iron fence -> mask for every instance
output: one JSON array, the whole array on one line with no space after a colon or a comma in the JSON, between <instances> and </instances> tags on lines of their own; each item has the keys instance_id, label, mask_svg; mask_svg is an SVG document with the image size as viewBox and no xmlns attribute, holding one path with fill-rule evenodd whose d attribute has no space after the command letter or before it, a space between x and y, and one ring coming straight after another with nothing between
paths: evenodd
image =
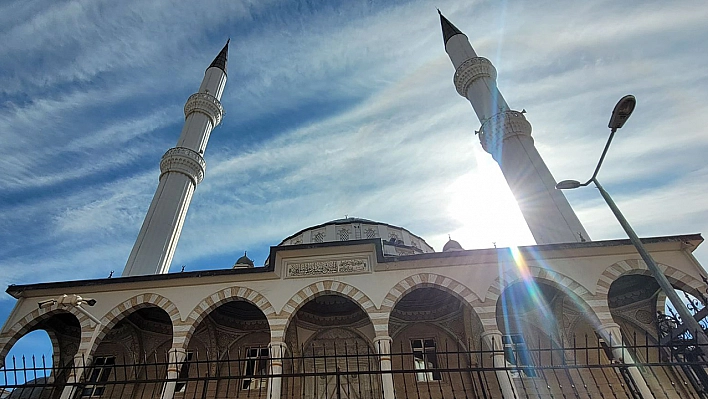
<instances>
[{"instance_id":1,"label":"iron fence","mask_svg":"<svg viewBox=\"0 0 708 399\"><path fill-rule=\"evenodd\" d=\"M390 354L381 354L372 346L338 342L331 345L312 345L296 348L280 359L271 358L265 348L243 348L224 351L189 351L176 377L168 378L167 370L175 367L165 353L137 358L96 356L84 372L74 365L51 365L43 358L9 358L0 372L0 399L59 398L63 392L74 398L90 397L117 398L160 398L167 382L174 384L174 398L273 398L268 385L277 382L281 387L281 399L382 398L386 379L392 382L395 398L454 398L509 398L502 385L514 386L513 398L639 398L639 391L629 371L633 368L639 371L656 398L708 398L706 371L708 361L698 354L695 342L687 341L671 345L652 343L650 338L639 344L618 346L594 337L571 340L571 345L559 345L551 338L521 346L509 339L503 341L500 350L468 349L461 348L482 348L481 343L442 342L422 350L407 344L392 348ZM268 371L282 366L282 374L273 375ZM71 375L83 375L79 382L73 382ZM392 368L382 370L382 362Z\"/></svg>"}]
</instances>

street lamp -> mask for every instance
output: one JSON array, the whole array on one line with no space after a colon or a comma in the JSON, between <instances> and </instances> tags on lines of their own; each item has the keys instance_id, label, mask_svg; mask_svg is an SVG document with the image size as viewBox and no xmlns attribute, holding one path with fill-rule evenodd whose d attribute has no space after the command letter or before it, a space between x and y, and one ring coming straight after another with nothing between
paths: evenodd
<instances>
[{"instance_id":1,"label":"street lamp","mask_svg":"<svg viewBox=\"0 0 708 399\"><path fill-rule=\"evenodd\" d=\"M636 104L635 96L627 95L620 99L614 109L608 126L611 132L597 165L591 178L584 183L574 180L565 180L558 183L555 189L564 190L587 186L592 182L597 188L644 261L655 279L673 306L678 312L682 321L695 338L700 348L708 345L708 338L702 328L681 300L668 280L656 263L608 193L604 189L597 179L597 175L606 155L615 133L618 129L622 127L631 114Z\"/></svg>"}]
</instances>

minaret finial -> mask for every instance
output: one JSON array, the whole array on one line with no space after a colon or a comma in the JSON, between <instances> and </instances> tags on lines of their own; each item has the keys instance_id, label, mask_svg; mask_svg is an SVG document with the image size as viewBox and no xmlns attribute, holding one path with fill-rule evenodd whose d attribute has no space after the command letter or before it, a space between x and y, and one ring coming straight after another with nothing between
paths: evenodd
<instances>
[{"instance_id":1,"label":"minaret finial","mask_svg":"<svg viewBox=\"0 0 708 399\"><path fill-rule=\"evenodd\" d=\"M438 8L438 11L440 18L443 36L444 44L447 44L448 40L452 37L458 34L462 34L462 32L456 27L443 15Z\"/></svg>"},{"instance_id":2,"label":"minaret finial","mask_svg":"<svg viewBox=\"0 0 708 399\"><path fill-rule=\"evenodd\" d=\"M228 46L230 41L230 37L223 48L213 61L209 67L216 67L220 69L226 73L227 71Z\"/></svg>"}]
</instances>

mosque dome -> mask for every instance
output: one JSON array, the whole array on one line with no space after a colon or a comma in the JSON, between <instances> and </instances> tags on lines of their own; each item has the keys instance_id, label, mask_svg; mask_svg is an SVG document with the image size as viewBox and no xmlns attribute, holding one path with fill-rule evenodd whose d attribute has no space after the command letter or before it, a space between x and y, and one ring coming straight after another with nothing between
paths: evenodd
<instances>
[{"instance_id":1,"label":"mosque dome","mask_svg":"<svg viewBox=\"0 0 708 399\"><path fill-rule=\"evenodd\" d=\"M367 219L352 217L332 220L328 222L303 229L284 239L278 246L309 244L363 240L380 239L384 243L384 255L411 255L423 253L431 253L435 251L425 240L404 228Z\"/></svg>"},{"instance_id":2,"label":"mosque dome","mask_svg":"<svg viewBox=\"0 0 708 399\"><path fill-rule=\"evenodd\" d=\"M456 241L449 238L449 240L444 246L442 250L443 252L462 251L465 249Z\"/></svg>"},{"instance_id":3,"label":"mosque dome","mask_svg":"<svg viewBox=\"0 0 708 399\"><path fill-rule=\"evenodd\" d=\"M244 252L244 255L237 260L233 267L234 269L241 268L250 268L254 267L254 262L249 258L247 256L246 252Z\"/></svg>"}]
</instances>

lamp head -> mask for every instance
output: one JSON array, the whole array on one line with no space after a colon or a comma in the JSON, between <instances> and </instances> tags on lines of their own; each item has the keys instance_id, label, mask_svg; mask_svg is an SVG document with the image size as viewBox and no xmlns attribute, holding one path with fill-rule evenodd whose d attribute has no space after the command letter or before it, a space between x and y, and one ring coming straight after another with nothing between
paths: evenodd
<instances>
[{"instance_id":1,"label":"lamp head","mask_svg":"<svg viewBox=\"0 0 708 399\"><path fill-rule=\"evenodd\" d=\"M620 99L613 109L612 115L608 125L609 128L615 130L621 128L630 116L632 113L636 105L636 98L632 95L626 95Z\"/></svg>"},{"instance_id":2,"label":"lamp head","mask_svg":"<svg viewBox=\"0 0 708 399\"><path fill-rule=\"evenodd\" d=\"M559 190L572 189L578 188L582 185L579 181L573 180L565 180L556 184L555 188Z\"/></svg>"}]
</instances>

